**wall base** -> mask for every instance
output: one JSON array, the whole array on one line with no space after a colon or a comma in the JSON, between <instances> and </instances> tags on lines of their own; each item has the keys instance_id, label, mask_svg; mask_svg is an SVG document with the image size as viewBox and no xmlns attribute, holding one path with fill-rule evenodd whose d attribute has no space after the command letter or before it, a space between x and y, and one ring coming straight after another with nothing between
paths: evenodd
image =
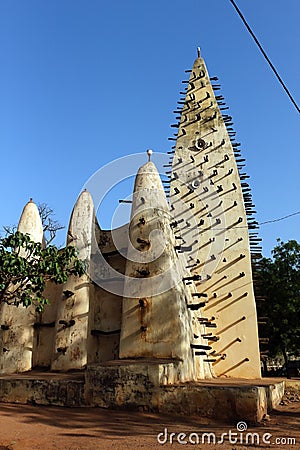
<instances>
[{"instance_id":1,"label":"wall base","mask_svg":"<svg viewBox=\"0 0 300 450\"><path fill-rule=\"evenodd\" d=\"M31 371L26 373L0 376L0 401L5 402L63 406L89 406L113 409L123 409L149 411L164 414L171 414L197 415L229 422L242 420L248 423L257 423L268 413L279 404L284 392L284 381L276 381L269 379L248 380L244 379L211 379L188 383L178 383L174 382L180 370L180 363L176 361L141 361L113 361L104 365L93 365L81 372L60 373Z\"/></svg>"}]
</instances>

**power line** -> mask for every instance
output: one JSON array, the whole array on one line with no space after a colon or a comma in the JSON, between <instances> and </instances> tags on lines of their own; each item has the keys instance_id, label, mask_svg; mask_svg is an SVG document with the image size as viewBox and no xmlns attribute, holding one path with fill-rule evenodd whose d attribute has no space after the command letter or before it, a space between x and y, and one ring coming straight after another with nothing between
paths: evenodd
<instances>
[{"instance_id":1,"label":"power line","mask_svg":"<svg viewBox=\"0 0 300 450\"><path fill-rule=\"evenodd\" d=\"M277 222L282 221L289 218L300 214L300 211L293 213L279 218L266 221L262 222L255 222L254 225L260 226L262 225L269 224ZM249 228L248 224L247 226L235 226L231 228L238 229L244 229ZM222 231L227 230L227 228L214 228L214 230Z\"/></svg>"},{"instance_id":2,"label":"power line","mask_svg":"<svg viewBox=\"0 0 300 450\"><path fill-rule=\"evenodd\" d=\"M284 220L293 216L298 215L300 214L300 211L298 211L283 217L267 221L263 222L260 222L259 225L261 225L277 222Z\"/></svg>"},{"instance_id":3,"label":"power line","mask_svg":"<svg viewBox=\"0 0 300 450\"><path fill-rule=\"evenodd\" d=\"M279 218L273 219L266 221L261 222L257 222L256 225L260 226L261 225L269 224L278 222L300 214L300 211L296 211L298 212L295 212L285 216ZM248 228L248 226L243 226L239 227L239 226L233 228Z\"/></svg>"},{"instance_id":4,"label":"power line","mask_svg":"<svg viewBox=\"0 0 300 450\"><path fill-rule=\"evenodd\" d=\"M261 222L253 222L253 225L257 225L258 226L262 225L269 224L285 220L289 218L300 214L300 211L298 211L282 217ZM249 229L249 225L241 225L239 226L237 225L230 228L234 229ZM229 228L220 228L214 227L213 230L218 231L225 231L229 229Z\"/></svg>"},{"instance_id":5,"label":"power line","mask_svg":"<svg viewBox=\"0 0 300 450\"><path fill-rule=\"evenodd\" d=\"M276 77L284 89L297 111L300 113L300 109L289 90L280 76L275 67L272 63L268 56L249 25L246 20L242 13L236 4L234 0L229 0L234 7L250 34L259 48L264 57L267 61L269 65L274 73Z\"/></svg>"},{"instance_id":6,"label":"power line","mask_svg":"<svg viewBox=\"0 0 300 450\"><path fill-rule=\"evenodd\" d=\"M288 215L278 218L262 222L254 222L253 224L258 226L262 225L269 224L277 222L282 221L289 218L300 214L300 211L298 211ZM249 226L247 225L245 226L235 226L231 228L236 229L244 229L248 228L249 230ZM214 228L214 230L221 231L225 231L229 229L227 228Z\"/></svg>"}]
</instances>

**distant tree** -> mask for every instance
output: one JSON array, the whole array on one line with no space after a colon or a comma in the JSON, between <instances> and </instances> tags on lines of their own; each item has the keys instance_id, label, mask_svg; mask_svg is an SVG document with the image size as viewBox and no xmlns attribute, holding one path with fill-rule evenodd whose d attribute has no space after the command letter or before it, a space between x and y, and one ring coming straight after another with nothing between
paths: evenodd
<instances>
[{"instance_id":1,"label":"distant tree","mask_svg":"<svg viewBox=\"0 0 300 450\"><path fill-rule=\"evenodd\" d=\"M41 243L33 242L30 237L19 232L15 232L5 237L0 239L0 304L4 303L16 306L22 305L26 307L31 305L35 305L37 311L41 312L45 305L49 303L48 299L44 295L44 290L47 282L51 281L57 284L65 283L70 275L80 276L85 273L85 263L77 258L77 249L73 246L68 246L59 250L56 246L50 245L44 249Z\"/></svg>"},{"instance_id":2,"label":"distant tree","mask_svg":"<svg viewBox=\"0 0 300 450\"><path fill-rule=\"evenodd\" d=\"M55 214L53 209L49 205L45 203L38 203L37 207L40 215L43 227L45 243L47 247L54 240L56 236L58 231L64 229L65 227L61 225L58 221L53 218ZM8 226L4 226L3 228L6 234L7 235L14 234L17 229L17 225L12 225Z\"/></svg>"},{"instance_id":3,"label":"distant tree","mask_svg":"<svg viewBox=\"0 0 300 450\"><path fill-rule=\"evenodd\" d=\"M273 258L262 258L255 272L259 275L259 294L266 297L266 301L259 302L258 307L258 315L266 318L265 335L269 340L268 345L269 355L274 358L280 354L284 357L288 377L288 361L291 356L299 356L300 348L300 246L297 241L291 240L285 243L278 238L278 245L274 247L272 254Z\"/></svg>"}]
</instances>

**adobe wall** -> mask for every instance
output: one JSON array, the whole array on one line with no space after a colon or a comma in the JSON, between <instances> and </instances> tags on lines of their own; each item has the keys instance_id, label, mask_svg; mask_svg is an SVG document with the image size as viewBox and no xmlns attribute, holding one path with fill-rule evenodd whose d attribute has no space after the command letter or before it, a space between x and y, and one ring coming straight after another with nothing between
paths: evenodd
<instances>
[{"instance_id":1,"label":"adobe wall","mask_svg":"<svg viewBox=\"0 0 300 450\"><path fill-rule=\"evenodd\" d=\"M206 296L207 302L203 309L203 314L216 328L211 329L214 340L208 342L212 349L210 354L214 361L213 365L215 374L219 376L254 378L260 377L260 361L256 310L253 287L248 227L243 195L247 197L249 189L245 186L242 190L238 168L243 160L238 155L235 159L236 146L233 148L231 127L227 125L228 120L223 118L203 59L199 57L195 62L188 81L182 109L178 108L178 131L172 164L170 202L176 225L174 229L177 237L182 239L181 251L185 255L191 274L199 276L200 280L195 282L197 292Z\"/></svg>"},{"instance_id":2,"label":"adobe wall","mask_svg":"<svg viewBox=\"0 0 300 450\"><path fill-rule=\"evenodd\" d=\"M256 311L251 270L249 235L246 213L250 207L247 188L239 171L242 160L238 156L227 117L222 117L219 98L215 94L204 61L199 57L195 62L188 82L182 109L178 110L179 120L171 166L169 205L156 167L150 160L139 169L135 183L130 224L115 230L101 230L96 219L92 197L87 191L82 192L73 209L68 230L67 245L75 245L79 251L79 258L87 261L88 271L83 277L70 277L63 286L48 285L45 292L52 302L41 315L32 308L15 308L2 305L0 310L1 326L0 341L3 351L0 357L0 373L22 372L37 366L48 367L55 371L81 370L92 364L105 364L111 360L168 359L177 361L177 382L216 377L260 378L260 365ZM19 231L29 233L33 240L43 243L43 229L36 205L31 201L25 207L19 223Z\"/></svg>"},{"instance_id":3,"label":"adobe wall","mask_svg":"<svg viewBox=\"0 0 300 450\"><path fill-rule=\"evenodd\" d=\"M189 309L189 305L194 303L189 289L185 285L183 279L185 271L179 258L175 251L176 244L170 223L171 217L160 178L156 168L152 162L148 162L139 169L135 182L129 234L131 244L128 249L126 268L126 278L124 288L125 295L122 307L122 320L120 344L120 359L135 359L139 358L156 359L175 359L182 362L178 378L181 382L212 375L210 367L206 361L195 358L191 345L194 341L194 335L195 328L200 326L194 317L195 313ZM199 345L204 345L200 329L196 340Z\"/></svg>"}]
</instances>

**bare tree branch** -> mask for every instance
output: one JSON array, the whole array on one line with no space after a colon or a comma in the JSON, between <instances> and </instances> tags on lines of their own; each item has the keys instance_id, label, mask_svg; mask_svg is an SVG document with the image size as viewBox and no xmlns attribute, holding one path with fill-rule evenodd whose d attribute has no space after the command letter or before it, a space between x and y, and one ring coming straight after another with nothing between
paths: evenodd
<instances>
[{"instance_id":1,"label":"bare tree branch","mask_svg":"<svg viewBox=\"0 0 300 450\"><path fill-rule=\"evenodd\" d=\"M65 228L65 227L61 225L58 221L54 220L53 217L55 215L53 209L49 207L46 203L39 203L38 206L39 213L42 221L45 238L46 246L47 246L55 239L57 232L58 231Z\"/></svg>"},{"instance_id":2,"label":"bare tree branch","mask_svg":"<svg viewBox=\"0 0 300 450\"><path fill-rule=\"evenodd\" d=\"M15 225L11 225L7 226L3 226L3 229L7 235L10 234L12 234L16 232L17 228L17 226Z\"/></svg>"},{"instance_id":3,"label":"bare tree branch","mask_svg":"<svg viewBox=\"0 0 300 450\"><path fill-rule=\"evenodd\" d=\"M52 208L45 203L40 203L37 205L43 227L45 243L47 247L55 238L58 231L66 228L58 222L58 221L53 219L55 214ZM17 230L17 225L9 225L7 226L3 226L3 228L5 235L9 235L14 234Z\"/></svg>"}]
</instances>

